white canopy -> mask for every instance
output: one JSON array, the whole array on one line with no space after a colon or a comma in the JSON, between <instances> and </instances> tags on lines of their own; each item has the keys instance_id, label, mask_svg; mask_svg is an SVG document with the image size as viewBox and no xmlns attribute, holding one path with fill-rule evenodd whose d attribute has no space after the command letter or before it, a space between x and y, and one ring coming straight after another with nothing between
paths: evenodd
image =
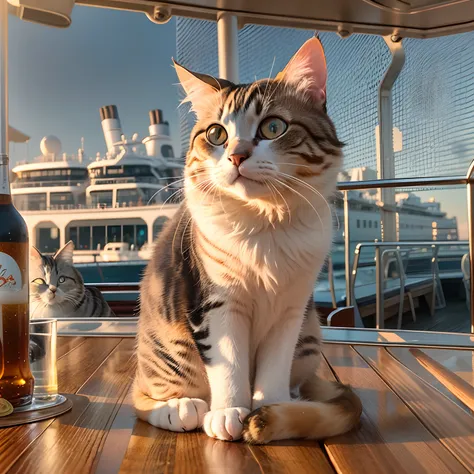
<instances>
[{"instance_id":1,"label":"white canopy","mask_svg":"<svg viewBox=\"0 0 474 474\"><path fill-rule=\"evenodd\" d=\"M353 33L365 33L406 37L425 38L442 36L474 30L474 0L173 0L169 1L131 0L76 0L76 4L145 12L160 23L160 12L178 16L215 20L218 12L228 12L237 15L240 25L250 23ZM154 11L157 4L158 10Z\"/></svg>"}]
</instances>

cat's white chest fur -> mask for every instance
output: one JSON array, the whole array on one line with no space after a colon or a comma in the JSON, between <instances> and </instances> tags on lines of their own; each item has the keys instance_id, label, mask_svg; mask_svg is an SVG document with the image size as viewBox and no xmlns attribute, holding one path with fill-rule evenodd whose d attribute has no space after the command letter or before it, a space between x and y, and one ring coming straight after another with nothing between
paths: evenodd
<instances>
[{"instance_id":1,"label":"cat's white chest fur","mask_svg":"<svg viewBox=\"0 0 474 474\"><path fill-rule=\"evenodd\" d=\"M220 286L233 286L237 283L253 295L257 295L261 291L276 294L285 293L296 280L306 280L309 284L313 284L329 250L331 243L332 217L328 208L324 207L318 211L319 217L305 209L294 213L291 221L279 222L263 227L242 221L235 225L220 216L213 219L206 216L198 217L199 229L198 240L204 251L201 255L207 272L211 279Z\"/></svg>"}]
</instances>

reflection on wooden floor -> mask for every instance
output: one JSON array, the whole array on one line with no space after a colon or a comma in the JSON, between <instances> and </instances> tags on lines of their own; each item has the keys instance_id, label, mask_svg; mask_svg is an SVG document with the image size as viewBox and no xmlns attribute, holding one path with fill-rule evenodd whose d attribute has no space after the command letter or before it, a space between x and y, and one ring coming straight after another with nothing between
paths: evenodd
<instances>
[{"instance_id":1,"label":"reflection on wooden floor","mask_svg":"<svg viewBox=\"0 0 474 474\"><path fill-rule=\"evenodd\" d=\"M466 473L474 471L474 420L471 410L462 400L463 394L453 394L446 385L417 361L418 353L406 348L392 348L327 344L324 348L325 359L320 374L327 379L337 379L352 386L362 400L364 409L359 429L323 442L305 441L290 441L274 443L268 446L256 446L216 441L199 432L179 434L163 431L135 419L131 404L130 385L135 365L133 339L61 337L58 346L60 391L69 393L74 403L73 410L57 419L0 430L0 472L37 473L180 473L346 473ZM474 386L473 369L473 352L469 350L423 349L423 354L449 372L456 382L458 377L465 382L464 389L468 396Z\"/></svg>"}]
</instances>

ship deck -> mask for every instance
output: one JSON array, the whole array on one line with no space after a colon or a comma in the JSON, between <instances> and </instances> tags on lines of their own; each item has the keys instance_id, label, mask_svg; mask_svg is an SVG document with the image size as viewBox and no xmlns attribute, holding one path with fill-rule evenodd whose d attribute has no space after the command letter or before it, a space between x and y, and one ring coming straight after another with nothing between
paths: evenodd
<instances>
[{"instance_id":1,"label":"ship deck","mask_svg":"<svg viewBox=\"0 0 474 474\"><path fill-rule=\"evenodd\" d=\"M187 473L344 473L375 472L380 473L407 472L465 473L474 471L474 419L468 407L474 408L474 355L471 349L425 348L413 350L408 347L357 344L357 334L368 332L352 330L351 344L334 341L325 345L321 377L350 384L362 400L363 410L360 426L350 433L322 441L284 441L265 446L250 446L240 442L230 443L211 439L200 432L178 434L157 429L134 418L130 388L135 366L134 339L130 337L58 337L58 375L60 388L73 402L73 409L59 418L0 430L1 453L0 472L43 473ZM421 351L439 370L431 373L423 368L417 360ZM407 333L384 333L375 338L380 340L403 339ZM446 336L439 335L440 342Z\"/></svg>"}]
</instances>

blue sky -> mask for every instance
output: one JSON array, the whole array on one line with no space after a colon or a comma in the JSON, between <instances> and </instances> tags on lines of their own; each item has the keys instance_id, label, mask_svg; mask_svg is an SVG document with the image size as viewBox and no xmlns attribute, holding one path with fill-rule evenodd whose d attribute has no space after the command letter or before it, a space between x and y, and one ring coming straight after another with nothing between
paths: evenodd
<instances>
[{"instance_id":1,"label":"blue sky","mask_svg":"<svg viewBox=\"0 0 474 474\"><path fill-rule=\"evenodd\" d=\"M176 144L175 154L179 153L179 133L177 112L178 96L175 71L171 66L171 58L175 55L176 43L175 24L174 20L164 25L157 25L149 21L144 14L75 6L72 16L72 25L67 29L56 29L21 21L15 17L9 16L9 90L10 124L32 137L27 148L24 144L11 146L10 153L13 161L26 159L27 151L30 158L40 154L39 144L42 137L49 134L56 135L62 142L64 152L73 153L79 148L81 136L85 138L86 153L90 156L106 150L100 124L99 109L102 105L117 104L124 132L129 138L135 131L142 137L148 134L148 110L161 107L170 125Z\"/></svg>"}]
</instances>

